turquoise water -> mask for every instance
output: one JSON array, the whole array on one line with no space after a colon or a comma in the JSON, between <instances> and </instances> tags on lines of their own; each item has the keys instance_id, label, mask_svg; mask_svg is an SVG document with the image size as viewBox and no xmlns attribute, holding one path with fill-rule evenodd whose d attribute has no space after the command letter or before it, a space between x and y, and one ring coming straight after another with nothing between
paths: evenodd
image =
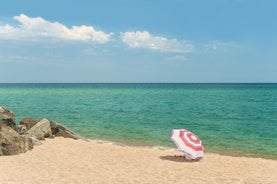
<instances>
[{"instance_id":1,"label":"turquoise water","mask_svg":"<svg viewBox=\"0 0 277 184\"><path fill-rule=\"evenodd\" d=\"M268 156L277 158L277 84L0 84L0 106L7 106L15 113L17 122L24 117L45 118L55 120L67 126L78 133L90 139L98 139L135 145L175 147L174 143L170 140L171 129L185 128L197 134L203 142L206 150L210 152L215 152L245 155Z\"/></svg>"}]
</instances>

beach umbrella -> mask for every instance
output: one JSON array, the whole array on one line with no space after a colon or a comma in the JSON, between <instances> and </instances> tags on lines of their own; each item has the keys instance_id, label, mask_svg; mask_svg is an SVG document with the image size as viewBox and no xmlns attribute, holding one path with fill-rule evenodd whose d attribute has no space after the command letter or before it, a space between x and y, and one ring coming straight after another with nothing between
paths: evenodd
<instances>
[{"instance_id":1,"label":"beach umbrella","mask_svg":"<svg viewBox=\"0 0 277 184\"><path fill-rule=\"evenodd\" d=\"M199 159L203 158L204 154L204 148L200 139L196 135L189 131L184 129L173 129L172 132L171 138L174 143L175 143L179 150L185 154L185 156L189 158L190 159Z\"/></svg>"}]
</instances>

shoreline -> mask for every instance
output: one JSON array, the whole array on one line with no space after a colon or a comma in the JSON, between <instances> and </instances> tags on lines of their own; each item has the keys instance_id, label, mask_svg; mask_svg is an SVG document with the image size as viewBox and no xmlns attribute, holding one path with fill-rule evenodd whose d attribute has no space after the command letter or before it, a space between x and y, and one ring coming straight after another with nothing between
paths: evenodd
<instances>
[{"instance_id":1,"label":"shoreline","mask_svg":"<svg viewBox=\"0 0 277 184\"><path fill-rule=\"evenodd\" d=\"M176 146L169 147L165 146L155 145L145 144L141 142L137 142L123 141L114 141L110 140L94 139L88 139L89 142L97 143L102 144L108 144L126 147L126 146L129 147L146 148L162 150L179 152L178 151L178 150L176 147ZM273 160L277 160L277 156L271 155L267 155L257 154L249 152L244 152L239 150L235 150L229 151L231 150L225 150L222 148L215 149L205 148L205 154L213 154L225 156L240 157L259 158ZM180 154L182 154L181 151Z\"/></svg>"},{"instance_id":2,"label":"shoreline","mask_svg":"<svg viewBox=\"0 0 277 184\"><path fill-rule=\"evenodd\" d=\"M54 139L46 139L43 144L25 153L17 155L0 157L0 183L66 183L185 183L183 182L195 183L274 183L277 179L276 173L277 169L277 161L260 158L238 157L228 156L206 153L203 160L191 162L181 158L173 157L180 154L180 152L139 147L123 146L76 140L65 138L57 137Z\"/></svg>"}]
</instances>

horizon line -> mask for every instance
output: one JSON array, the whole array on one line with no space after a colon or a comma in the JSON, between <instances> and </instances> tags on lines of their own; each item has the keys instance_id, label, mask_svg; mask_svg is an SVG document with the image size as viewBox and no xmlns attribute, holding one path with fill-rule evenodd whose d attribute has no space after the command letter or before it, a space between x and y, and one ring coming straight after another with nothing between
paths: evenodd
<instances>
[{"instance_id":1,"label":"horizon line","mask_svg":"<svg viewBox=\"0 0 277 184\"><path fill-rule=\"evenodd\" d=\"M277 84L277 82L0 82L0 84Z\"/></svg>"}]
</instances>

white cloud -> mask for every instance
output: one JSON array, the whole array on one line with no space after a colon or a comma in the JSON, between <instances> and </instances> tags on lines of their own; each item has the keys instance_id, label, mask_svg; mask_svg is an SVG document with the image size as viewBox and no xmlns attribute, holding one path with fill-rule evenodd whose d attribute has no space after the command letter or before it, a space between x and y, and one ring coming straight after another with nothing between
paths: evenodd
<instances>
[{"instance_id":1,"label":"white cloud","mask_svg":"<svg viewBox=\"0 0 277 184\"><path fill-rule=\"evenodd\" d=\"M172 57L167 58L167 60L172 61L186 61L187 59L185 56L181 55L177 55Z\"/></svg>"},{"instance_id":2,"label":"white cloud","mask_svg":"<svg viewBox=\"0 0 277 184\"><path fill-rule=\"evenodd\" d=\"M192 52L194 48L195 47L191 44L187 43L183 41L179 41L175 39L170 39L163 37L159 36L155 36L146 31L138 31L134 32L124 32L120 35L122 42L129 46L131 48L141 48L159 51L161 52L174 53L183 53Z\"/></svg>"},{"instance_id":3,"label":"white cloud","mask_svg":"<svg viewBox=\"0 0 277 184\"><path fill-rule=\"evenodd\" d=\"M25 39L32 40L38 40L48 38L67 40L85 41L89 41L95 43L105 43L110 41L113 33L103 33L105 32L95 30L92 26L80 25L82 26L73 26L69 28L62 24L57 22L51 22L44 19L40 17L31 18L23 14L18 15L20 16L15 16L14 19L21 23L17 26L12 26L8 24L0 26L0 39L6 39L21 40L19 39L27 40Z\"/></svg>"},{"instance_id":4,"label":"white cloud","mask_svg":"<svg viewBox=\"0 0 277 184\"><path fill-rule=\"evenodd\" d=\"M217 41L213 41L209 43L204 45L205 50L211 50L213 51L224 48L234 48L238 46L236 43L232 42L227 42Z\"/></svg>"},{"instance_id":5,"label":"white cloud","mask_svg":"<svg viewBox=\"0 0 277 184\"><path fill-rule=\"evenodd\" d=\"M31 56L27 56L13 55L4 55L6 56L0 55L0 63L20 63L24 62L25 63L36 63L39 59L40 61L40 58Z\"/></svg>"}]
</instances>

